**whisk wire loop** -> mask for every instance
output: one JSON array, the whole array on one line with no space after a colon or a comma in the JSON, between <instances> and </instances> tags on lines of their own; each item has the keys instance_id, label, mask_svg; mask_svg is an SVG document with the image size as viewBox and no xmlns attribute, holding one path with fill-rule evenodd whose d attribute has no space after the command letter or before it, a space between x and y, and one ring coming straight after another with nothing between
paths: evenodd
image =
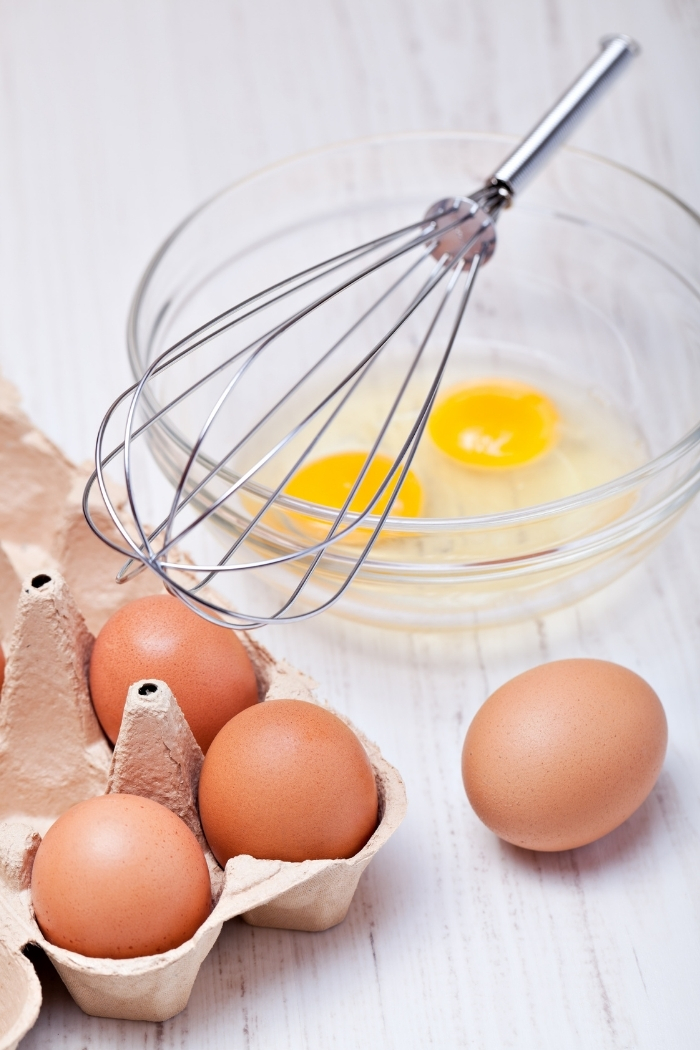
<instances>
[{"instance_id":1,"label":"whisk wire loop","mask_svg":"<svg viewBox=\"0 0 700 1050\"><path fill-rule=\"evenodd\" d=\"M275 337L332 297L387 263L433 237L435 224L431 220L428 232L362 271L354 275L328 295L316 300L284 323L266 332L258 341L239 351L215 370L219 374L224 367L250 350L250 356L232 379L212 410L188 458L168 519L148 536L142 534L139 552L147 552L150 558L154 553L150 542L173 521L175 513L199 494L206 485L264 424L321 365L341 344L344 340L368 315L369 311L308 370L285 394L241 439L209 472L181 505L180 498L187 477L210 427L245 370ZM301 429L331 400L341 386L350 379L369 360L379 352L388 340L414 310L409 309L402 316L385 338L377 344L336 389L331 392L289 435L270 450L267 455L241 478L217 501L206 509L205 517L214 512L233 495ZM134 392L128 413L125 440L109 458L113 458L122 448L124 453L127 492L132 512L136 517L131 480L131 445L135 437L139 436L151 425L152 419L134 431L133 422L144 388L153 375L168 365L166 358L174 348L169 348L154 361L139 383L132 388ZM162 555L176 542L180 541L203 520L201 516L173 540L168 536L158 554ZM377 306L422 261L423 256L417 260L395 284L377 302ZM460 260L478 238L478 231L467 243L459 255ZM442 234L465 221L461 216L441 229ZM184 351L180 349L172 364L184 353L190 353L201 346L203 342L198 342ZM432 289L433 285L429 283L424 294L416 298L413 305L415 309ZM186 396L203 383L201 379L187 389ZM159 412L164 414L173 402ZM179 349L185 340L174 346ZM182 400L182 394L175 401Z\"/></svg>"},{"instance_id":2,"label":"whisk wire loop","mask_svg":"<svg viewBox=\"0 0 700 1050\"><path fill-rule=\"evenodd\" d=\"M222 405L246 368L274 339L310 313L357 282L433 237L436 223L423 221L384 235L348 252L333 257L285 281L276 284L224 312L175 343L156 358L139 381L118 398L108 412L104 422L108 422L120 404L132 395L126 426L126 438L103 462L108 463L122 451L125 457L125 478L131 511L135 514L130 485L130 446L132 441L161 419L174 407L245 354L250 356L219 400ZM372 251L378 246L388 243L419 227L423 230L422 234L355 274L325 295L316 299L286 320L263 334L197 380L134 431L133 421L148 384L154 377L238 324L302 287ZM313 272L308 280L244 314L232 317L240 309L301 276ZM215 405L191 455L186 469L188 473L211 423L218 413ZM464 221L461 215L443 229L452 229ZM281 401L287 401L300 384L295 384ZM105 427L101 426L98 432L98 445L100 449ZM337 347L339 343L318 361L317 368ZM148 540L144 535L140 549L149 550ZM262 417L255 429L259 429L268 417ZM280 408L280 401L268 415ZM103 500L106 492L100 484ZM239 449L234 448L228 458ZM227 318L225 325L218 323ZM243 439L248 440L252 432Z\"/></svg>"}]
</instances>

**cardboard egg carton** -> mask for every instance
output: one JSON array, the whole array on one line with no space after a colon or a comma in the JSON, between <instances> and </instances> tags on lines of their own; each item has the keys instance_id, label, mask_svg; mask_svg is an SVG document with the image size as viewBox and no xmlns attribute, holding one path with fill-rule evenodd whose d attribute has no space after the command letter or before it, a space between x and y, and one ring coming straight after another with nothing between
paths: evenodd
<instances>
[{"instance_id":1,"label":"cardboard egg carton","mask_svg":"<svg viewBox=\"0 0 700 1050\"><path fill-rule=\"evenodd\" d=\"M21 587L0 704L0 1050L12 1049L37 1019L42 994L33 968L21 952L28 943L39 944L50 958L76 1002L87 1014L160 1022L184 1009L202 962L215 943L225 920L238 916L254 925L313 931L325 930L344 919L363 870L402 820L407 804L400 774L381 755L378 749L352 726L368 752L377 781L380 819L377 829L363 849L349 860L317 860L295 863L236 856L222 870L209 851L199 821L196 802L202 754L166 682L136 682L129 690L121 731L113 753L103 735L88 695L87 674L93 639L62 577L38 572ZM194 936L176 949L157 955L121 960L88 958L47 943L33 917L30 889L31 867L43 833L62 812L78 801L109 791L145 795L167 806L185 821L201 842L211 873L213 910ZM256 672L261 700L292 697L317 703L313 682L249 637L241 635Z\"/></svg>"},{"instance_id":2,"label":"cardboard egg carton","mask_svg":"<svg viewBox=\"0 0 700 1050\"><path fill-rule=\"evenodd\" d=\"M206 846L197 814L196 797L202 755L167 684L154 682L155 688L139 694L140 682L130 691L122 730L114 752L106 741L90 703L86 674L95 633L121 605L143 595L163 592L158 579L144 572L126 587L115 587L114 578L124 559L96 539L83 518L81 498L89 468L77 468L25 417L15 389L0 377L0 471L6 484L0 510L0 633L8 658L0 706L0 1050L12 1050L35 1022L41 1005L41 989L36 973L21 951L29 942L42 945L78 1003L89 1014L161 1021L184 1008L199 968L227 919L239 915L250 924L320 931L343 920L364 867L403 819L406 803L401 777L359 731L374 768L380 800L380 825L363 850L350 860L310 861L301 864L236 857L222 871ZM187 822L205 849L212 879L213 913L188 943L161 955L129 960L89 959L47 944L34 920L30 893L31 869L42 835L58 816L76 802L111 790L148 795L169 807ZM296 698L316 702L312 680L275 658L249 637L241 636L255 668L261 700ZM104 511L94 511L101 530L117 538Z\"/></svg>"}]
</instances>

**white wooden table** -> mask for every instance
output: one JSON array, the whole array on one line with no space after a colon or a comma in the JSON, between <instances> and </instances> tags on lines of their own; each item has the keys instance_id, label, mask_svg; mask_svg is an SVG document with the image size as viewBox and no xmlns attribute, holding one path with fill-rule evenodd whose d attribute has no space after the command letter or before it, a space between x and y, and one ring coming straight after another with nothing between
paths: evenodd
<instances>
[{"instance_id":1,"label":"white wooden table","mask_svg":"<svg viewBox=\"0 0 700 1050\"><path fill-rule=\"evenodd\" d=\"M87 1018L75 1006L46 961L38 958L46 1004L24 1047L371 1048L623 1048L693 1050L700 1045L700 550L698 505L642 567L598 596L548 618L504 630L436 636L373 631L330 618L266 633L265 644L317 678L323 694L374 738L406 777L410 816L363 879L346 922L322 935L228 926L202 969L188 1009L162 1026ZM356 135L407 129L468 128L523 132L593 52L599 35L614 29L639 38L645 54L580 132L575 141L650 174L696 205L700 204L700 7L696 0L352 0L3 0L0 9L0 365L20 388L33 420L78 461L90 457L95 430L106 405L129 380L123 333L129 297L148 256L178 219L222 184L286 154ZM645 676L659 692L668 713L671 741L665 769L649 801L621 828L598 843L567 854L539 855L507 847L482 827L465 802L458 759L467 722L490 691L513 674L544 660L576 654L617 660Z\"/></svg>"}]
</instances>

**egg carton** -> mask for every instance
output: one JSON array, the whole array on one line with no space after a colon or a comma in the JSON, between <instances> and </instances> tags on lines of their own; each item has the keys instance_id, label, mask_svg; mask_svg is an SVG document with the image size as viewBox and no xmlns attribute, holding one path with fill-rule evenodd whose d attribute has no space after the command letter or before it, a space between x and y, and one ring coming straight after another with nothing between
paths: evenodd
<instances>
[{"instance_id":1,"label":"egg carton","mask_svg":"<svg viewBox=\"0 0 700 1050\"><path fill-rule=\"evenodd\" d=\"M402 778L368 739L340 715L361 740L373 765L379 796L379 826L364 848L351 859L287 862L236 856L222 870L207 848L195 804L203 756L166 682L135 683L129 690L122 727L113 753L93 712L86 676L93 639L62 577L39 572L21 587L0 704L0 1050L12 1050L37 1019L42 993L33 967L22 953L27 944L37 944L46 952L78 1005L90 1015L161 1022L184 1009L201 964L213 946L225 921L236 916L253 925L312 931L326 930L344 919L363 870L402 821L407 806ZM164 804L184 820L202 843L211 873L213 907L210 915L189 941L163 954L123 960L92 959L47 943L33 916L30 887L32 863L42 836L57 817L74 803L109 791L144 795ZM255 669L261 701L291 697L317 703L313 680L272 655L249 636L240 635Z\"/></svg>"}]
</instances>

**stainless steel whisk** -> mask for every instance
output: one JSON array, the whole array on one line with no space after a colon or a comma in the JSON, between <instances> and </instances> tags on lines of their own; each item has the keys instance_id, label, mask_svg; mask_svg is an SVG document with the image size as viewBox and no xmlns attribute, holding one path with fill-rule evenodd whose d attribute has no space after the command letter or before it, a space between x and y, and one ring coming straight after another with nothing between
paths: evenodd
<instances>
[{"instance_id":1,"label":"stainless steel whisk","mask_svg":"<svg viewBox=\"0 0 700 1050\"><path fill-rule=\"evenodd\" d=\"M166 586L202 616L236 629L307 618L333 605L348 588L383 530L420 443L478 274L495 250L497 217L639 48L626 36L604 38L599 55L479 190L467 197L446 198L431 206L423 219L336 254L244 299L176 342L153 361L140 379L113 403L100 426L96 446L96 468L84 491L84 513L93 531L128 560L116 579L123 583L148 566ZM311 505L286 491L298 471L314 459L353 401L376 379L379 359L385 359L396 385L361 467L340 510ZM215 576L292 569L286 575L288 594L269 612L246 612L206 588ZM166 511L155 528L143 524L135 457L142 439L175 483ZM215 563L183 566L173 547L189 540L212 515L233 537L225 553ZM368 496L362 486L397 426L401 403L422 375L425 388L418 408L401 430L390 466ZM185 440L173 420L191 399L201 401L204 421L194 441ZM116 540L95 524L89 501L95 483L120 538ZM113 499L105 469L121 460L128 505ZM106 433L118 410L127 412L123 440L106 452ZM182 375L181 386L160 405L156 390L165 376ZM349 314L343 299L351 294L361 301L358 315ZM320 573L325 581L314 602L314 585ZM296 363L297 371L285 387L281 380ZM389 322L380 320L391 307L397 311ZM397 332L411 351L397 345ZM396 367L396 353L407 358ZM364 506L354 508L360 492Z\"/></svg>"}]
</instances>

